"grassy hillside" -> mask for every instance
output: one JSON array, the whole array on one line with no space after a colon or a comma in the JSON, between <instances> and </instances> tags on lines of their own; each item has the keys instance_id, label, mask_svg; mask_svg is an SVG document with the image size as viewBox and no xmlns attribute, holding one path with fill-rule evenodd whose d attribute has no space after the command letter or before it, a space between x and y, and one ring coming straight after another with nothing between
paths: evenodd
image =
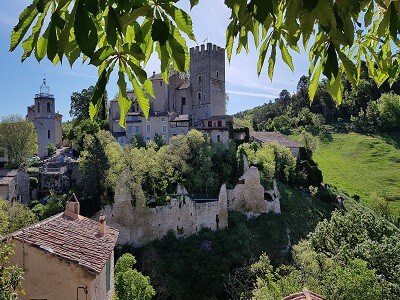
<instances>
[{"instance_id":1,"label":"grassy hillside","mask_svg":"<svg viewBox=\"0 0 400 300\"><path fill-rule=\"evenodd\" d=\"M352 195L356 194L360 196L362 201L369 202L371 193L376 193L386 197L391 200L390 204L392 211L398 216L400 216L400 135L371 136L352 133L346 134L332 134L332 138L330 142L320 142L319 147L314 157L323 173L324 178L324 182L334 185Z\"/></svg>"}]
</instances>

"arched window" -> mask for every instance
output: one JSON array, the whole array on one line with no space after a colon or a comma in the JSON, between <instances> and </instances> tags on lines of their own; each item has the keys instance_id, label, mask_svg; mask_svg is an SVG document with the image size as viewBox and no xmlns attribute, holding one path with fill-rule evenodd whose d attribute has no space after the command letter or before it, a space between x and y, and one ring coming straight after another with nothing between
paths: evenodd
<instances>
[{"instance_id":1,"label":"arched window","mask_svg":"<svg viewBox=\"0 0 400 300\"><path fill-rule=\"evenodd\" d=\"M198 77L198 81L201 82L202 80L202 78L200 74Z\"/></svg>"},{"instance_id":2,"label":"arched window","mask_svg":"<svg viewBox=\"0 0 400 300\"><path fill-rule=\"evenodd\" d=\"M51 111L50 102L47 102L47 112L50 112Z\"/></svg>"},{"instance_id":3,"label":"arched window","mask_svg":"<svg viewBox=\"0 0 400 300\"><path fill-rule=\"evenodd\" d=\"M48 139L52 138L51 137L51 131L49 129L47 133L48 133Z\"/></svg>"}]
</instances>

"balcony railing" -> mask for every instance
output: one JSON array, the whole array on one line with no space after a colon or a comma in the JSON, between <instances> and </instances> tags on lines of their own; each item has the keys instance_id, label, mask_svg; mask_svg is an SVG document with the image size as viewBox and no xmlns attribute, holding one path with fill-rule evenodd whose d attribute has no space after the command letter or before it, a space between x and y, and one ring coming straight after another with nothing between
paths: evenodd
<instances>
[{"instance_id":1,"label":"balcony railing","mask_svg":"<svg viewBox=\"0 0 400 300\"><path fill-rule=\"evenodd\" d=\"M35 94L35 98L45 98L54 99L54 95L53 94L43 93L38 93L40 94Z\"/></svg>"}]
</instances>

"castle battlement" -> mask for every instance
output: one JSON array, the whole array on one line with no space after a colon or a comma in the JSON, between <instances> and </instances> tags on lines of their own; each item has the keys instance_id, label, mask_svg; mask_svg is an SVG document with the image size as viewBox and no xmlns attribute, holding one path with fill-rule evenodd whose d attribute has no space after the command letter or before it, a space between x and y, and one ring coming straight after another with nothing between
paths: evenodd
<instances>
[{"instance_id":1,"label":"castle battlement","mask_svg":"<svg viewBox=\"0 0 400 300\"><path fill-rule=\"evenodd\" d=\"M191 60L197 60L202 59L209 56L210 55L214 58L218 59L219 60L224 60L225 58L225 49L221 47L211 43L206 43L208 44L204 44L190 48L190 52Z\"/></svg>"}]
</instances>

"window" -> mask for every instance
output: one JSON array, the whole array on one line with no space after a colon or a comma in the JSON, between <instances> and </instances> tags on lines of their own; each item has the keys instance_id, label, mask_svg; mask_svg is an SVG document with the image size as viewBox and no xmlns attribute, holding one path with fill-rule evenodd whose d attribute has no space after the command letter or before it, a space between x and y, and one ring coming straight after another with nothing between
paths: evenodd
<instances>
[{"instance_id":1,"label":"window","mask_svg":"<svg viewBox=\"0 0 400 300\"><path fill-rule=\"evenodd\" d=\"M218 125L216 126L221 127L222 127L222 121L220 120L219 119L217 123Z\"/></svg>"},{"instance_id":2,"label":"window","mask_svg":"<svg viewBox=\"0 0 400 300\"><path fill-rule=\"evenodd\" d=\"M151 132L151 124L147 124L146 127L146 132Z\"/></svg>"},{"instance_id":3,"label":"window","mask_svg":"<svg viewBox=\"0 0 400 300\"><path fill-rule=\"evenodd\" d=\"M199 84L202 80L202 78L200 74L198 77Z\"/></svg>"},{"instance_id":4,"label":"window","mask_svg":"<svg viewBox=\"0 0 400 300\"><path fill-rule=\"evenodd\" d=\"M162 128L162 133L167 133L167 125L163 125Z\"/></svg>"},{"instance_id":5,"label":"window","mask_svg":"<svg viewBox=\"0 0 400 300\"><path fill-rule=\"evenodd\" d=\"M106 292L109 292L110 291L111 283L111 262L109 257L106 263Z\"/></svg>"},{"instance_id":6,"label":"window","mask_svg":"<svg viewBox=\"0 0 400 300\"><path fill-rule=\"evenodd\" d=\"M160 121L163 122L167 121L166 120L166 117L160 117Z\"/></svg>"},{"instance_id":7,"label":"window","mask_svg":"<svg viewBox=\"0 0 400 300\"><path fill-rule=\"evenodd\" d=\"M127 126L128 133L132 133L133 131L133 127L131 126Z\"/></svg>"},{"instance_id":8,"label":"window","mask_svg":"<svg viewBox=\"0 0 400 300\"><path fill-rule=\"evenodd\" d=\"M182 97L181 101L181 105L186 105L186 98L184 97Z\"/></svg>"},{"instance_id":9,"label":"window","mask_svg":"<svg viewBox=\"0 0 400 300\"><path fill-rule=\"evenodd\" d=\"M146 141L149 142L151 141L151 137L150 136L146 136Z\"/></svg>"},{"instance_id":10,"label":"window","mask_svg":"<svg viewBox=\"0 0 400 300\"><path fill-rule=\"evenodd\" d=\"M160 86L164 85L163 84L162 80L161 82L160 80Z\"/></svg>"},{"instance_id":11,"label":"window","mask_svg":"<svg viewBox=\"0 0 400 300\"><path fill-rule=\"evenodd\" d=\"M197 96L199 103L201 100L201 92L198 92Z\"/></svg>"},{"instance_id":12,"label":"window","mask_svg":"<svg viewBox=\"0 0 400 300\"><path fill-rule=\"evenodd\" d=\"M47 112L50 112L51 111L50 102L47 102Z\"/></svg>"},{"instance_id":13,"label":"window","mask_svg":"<svg viewBox=\"0 0 400 300\"><path fill-rule=\"evenodd\" d=\"M135 133L138 134L140 133L140 126L135 126Z\"/></svg>"},{"instance_id":14,"label":"window","mask_svg":"<svg viewBox=\"0 0 400 300\"><path fill-rule=\"evenodd\" d=\"M212 121L208 121L208 127L212 127Z\"/></svg>"},{"instance_id":15,"label":"window","mask_svg":"<svg viewBox=\"0 0 400 300\"><path fill-rule=\"evenodd\" d=\"M39 114L40 112L40 102L38 102L38 105L37 110Z\"/></svg>"},{"instance_id":16,"label":"window","mask_svg":"<svg viewBox=\"0 0 400 300\"><path fill-rule=\"evenodd\" d=\"M216 74L216 77L219 78L219 72L217 70Z\"/></svg>"},{"instance_id":17,"label":"window","mask_svg":"<svg viewBox=\"0 0 400 300\"><path fill-rule=\"evenodd\" d=\"M217 135L217 141L220 142L220 135Z\"/></svg>"},{"instance_id":18,"label":"window","mask_svg":"<svg viewBox=\"0 0 400 300\"><path fill-rule=\"evenodd\" d=\"M52 131L48 130L47 135L48 135L48 139L52 138L51 137L51 132Z\"/></svg>"}]
</instances>

